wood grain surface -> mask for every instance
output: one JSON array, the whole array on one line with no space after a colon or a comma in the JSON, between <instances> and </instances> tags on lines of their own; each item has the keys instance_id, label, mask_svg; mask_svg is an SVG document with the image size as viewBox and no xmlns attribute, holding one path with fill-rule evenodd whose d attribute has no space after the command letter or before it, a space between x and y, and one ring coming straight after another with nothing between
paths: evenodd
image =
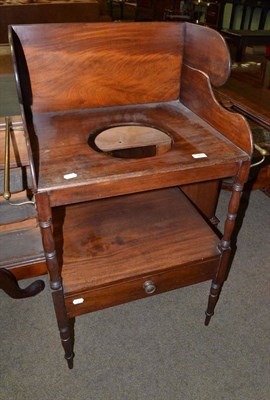
<instances>
[{"instance_id":1,"label":"wood grain surface","mask_svg":"<svg viewBox=\"0 0 270 400\"><path fill-rule=\"evenodd\" d=\"M65 208L62 231L63 238L56 234L56 247L61 255L63 244L63 258L62 275L66 294L106 285L132 277L165 270L179 266L218 257L220 253L217 247L219 240L216 235L178 188L172 188L144 193L69 206ZM62 211L55 209L55 229L59 233L57 213Z\"/></svg>"},{"instance_id":2,"label":"wood grain surface","mask_svg":"<svg viewBox=\"0 0 270 400\"><path fill-rule=\"evenodd\" d=\"M34 112L48 112L81 108L136 104L174 100L178 98L179 92L184 37L183 32L184 25L163 23L151 23L144 25L144 23L94 23L90 24L62 24L14 26L12 32L20 35L20 40L23 47L31 83L31 93L29 101Z\"/></svg>"},{"instance_id":3,"label":"wood grain surface","mask_svg":"<svg viewBox=\"0 0 270 400\"><path fill-rule=\"evenodd\" d=\"M234 175L238 168L236 160L248 160L248 155L235 146L179 102L166 103L128 107L88 110L65 113L43 114L36 114L33 121L39 147L33 149L35 155L39 160L39 191L50 191L52 204L57 205L77 201L80 197L93 199L111 195L166 186L174 186L191 182L207 180ZM173 145L170 151L158 156L136 160L128 159L119 159L105 155L94 150L87 143L90 133L97 128L130 122L143 123L158 127L172 136L173 140ZM206 157L194 159L193 155L205 153ZM66 174L77 174L73 179L65 179ZM223 169L225 164L228 170Z\"/></svg>"},{"instance_id":4,"label":"wood grain surface","mask_svg":"<svg viewBox=\"0 0 270 400\"><path fill-rule=\"evenodd\" d=\"M236 174L240 163L248 160L253 149L250 131L243 118L222 109L213 96L210 81L218 86L228 78L229 56L222 37L212 30L186 23L154 23L61 24L30 26L16 26L12 28L13 47L24 107L34 160L39 192L50 191L50 200L52 206L140 191L222 178ZM97 152L88 146L88 138L94 131L125 124L143 124L162 130L173 138L173 146L167 153L146 159L134 160L116 159ZM215 57L208 55L205 42L215 50ZM203 154L203 158L193 158L198 154Z\"/></svg>"},{"instance_id":5,"label":"wood grain surface","mask_svg":"<svg viewBox=\"0 0 270 400\"><path fill-rule=\"evenodd\" d=\"M87 312L147 296L143 286L146 279L152 280L158 293L213 278L206 315L206 325L210 320L229 268L230 241L236 218L243 186L247 178L253 145L250 130L244 118L223 109L214 97L211 85L221 86L228 78L230 67L229 55L224 41L218 33L209 29L186 23L155 22L151 23L65 24L30 26L16 26L11 29L11 38L19 95L31 144L37 181L36 204L59 330L69 367L72 368L73 350L72 335L68 318ZM89 146L89 139L102 130L129 124L142 125L161 130L172 138L172 148L165 153L146 158L128 159L111 157ZM210 226L177 186L185 185L184 189L193 202L209 217L213 217L218 191L218 181L233 175L235 179L223 236L220 240ZM205 202L199 199L209 189ZM74 305L73 300L79 300L79 307Z\"/></svg>"},{"instance_id":6,"label":"wood grain surface","mask_svg":"<svg viewBox=\"0 0 270 400\"><path fill-rule=\"evenodd\" d=\"M169 150L172 144L172 138L165 133L155 128L142 125L123 125L106 129L99 133L95 138L94 143L102 152L112 152L116 150L122 151L124 150L149 147L153 147L156 149L155 154L161 154Z\"/></svg>"},{"instance_id":7,"label":"wood grain surface","mask_svg":"<svg viewBox=\"0 0 270 400\"><path fill-rule=\"evenodd\" d=\"M251 156L253 152L253 141L250 128L247 122L243 116L239 114L230 112L221 106L215 97L211 86L209 78L200 71L193 68L187 65L183 65L183 82L186 83L182 85L181 98L182 103L196 114L206 121L231 141L241 148ZM198 97L193 95L194 91L197 91L200 101L198 101Z\"/></svg>"},{"instance_id":8,"label":"wood grain surface","mask_svg":"<svg viewBox=\"0 0 270 400\"><path fill-rule=\"evenodd\" d=\"M230 74L231 66L230 54L226 43L223 37L218 32L206 27L201 26L199 25L186 23L185 26L186 30L184 54L184 63L192 67L200 70L207 74L211 82L215 86L220 86L226 82Z\"/></svg>"},{"instance_id":9,"label":"wood grain surface","mask_svg":"<svg viewBox=\"0 0 270 400\"><path fill-rule=\"evenodd\" d=\"M270 89L256 87L246 82L241 81L231 77L225 85L217 89L215 92L218 98L231 101L232 104L238 107L239 112L247 113L248 116L256 118L257 122L262 125L266 128L270 129Z\"/></svg>"}]
</instances>

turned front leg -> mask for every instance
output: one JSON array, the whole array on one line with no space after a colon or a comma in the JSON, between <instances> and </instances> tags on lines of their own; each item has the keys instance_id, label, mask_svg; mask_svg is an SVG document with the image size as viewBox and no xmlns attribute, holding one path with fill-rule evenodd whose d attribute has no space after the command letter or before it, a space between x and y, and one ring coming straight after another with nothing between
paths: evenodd
<instances>
[{"instance_id":1,"label":"turned front leg","mask_svg":"<svg viewBox=\"0 0 270 400\"><path fill-rule=\"evenodd\" d=\"M38 213L39 223L41 230L43 245L45 253L46 261L47 266L50 278L50 285L52 292L54 307L62 343L65 353L65 357L68 363L69 368L73 368L73 360L74 356L73 349L73 342L69 326L69 321L66 310L60 270L56 254L55 244L53 235L52 224L52 219L51 208L49 202L49 197L47 193L36 195L36 201Z\"/></svg>"}]
</instances>

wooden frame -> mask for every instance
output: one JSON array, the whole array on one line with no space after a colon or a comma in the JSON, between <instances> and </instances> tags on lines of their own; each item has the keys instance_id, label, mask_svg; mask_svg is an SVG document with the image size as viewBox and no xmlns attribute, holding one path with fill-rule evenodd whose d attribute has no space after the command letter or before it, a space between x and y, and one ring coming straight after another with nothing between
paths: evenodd
<instances>
[{"instance_id":1,"label":"wooden frame","mask_svg":"<svg viewBox=\"0 0 270 400\"><path fill-rule=\"evenodd\" d=\"M211 85L220 86L227 80L230 72L230 59L226 44L218 33L209 29L187 23L165 23L65 24L30 26L12 26L10 36L25 130L30 144L29 152L34 178L34 191L55 309L62 342L69 367L73 366L73 342L69 323L76 315L210 279L212 282L206 314L205 325L209 323L229 267L230 239L234 226L242 189L248 175L253 144L249 127L242 116L224 110L214 98ZM89 137L99 130L127 124L149 126L159 129L173 138L173 144L170 151L150 157L123 159L107 156L88 146ZM235 180L222 240L205 220L211 218L217 199L218 184L225 176L234 176ZM200 196L208 186L211 206L208 210ZM204 42L209 42L212 52L205 52ZM192 203L183 193L182 188L191 197Z\"/></svg>"}]
</instances>

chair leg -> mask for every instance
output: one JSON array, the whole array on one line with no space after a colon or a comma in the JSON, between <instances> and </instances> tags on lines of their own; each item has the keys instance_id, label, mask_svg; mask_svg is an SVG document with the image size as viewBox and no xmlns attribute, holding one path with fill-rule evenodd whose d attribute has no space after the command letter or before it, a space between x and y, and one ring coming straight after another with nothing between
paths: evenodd
<instances>
[{"instance_id":1,"label":"chair leg","mask_svg":"<svg viewBox=\"0 0 270 400\"><path fill-rule=\"evenodd\" d=\"M37 280L30 284L30 285L23 289L19 287L17 279L15 277L9 270L3 268L1 269L0 270L0 289L4 290L6 294L15 299L26 298L35 296L43 290L45 286L44 282L41 280Z\"/></svg>"}]
</instances>

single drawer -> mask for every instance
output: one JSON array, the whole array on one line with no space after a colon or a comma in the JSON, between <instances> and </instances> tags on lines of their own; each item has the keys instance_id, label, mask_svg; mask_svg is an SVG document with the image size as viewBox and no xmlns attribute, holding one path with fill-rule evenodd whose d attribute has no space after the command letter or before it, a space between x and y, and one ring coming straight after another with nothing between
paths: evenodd
<instances>
[{"instance_id":1,"label":"single drawer","mask_svg":"<svg viewBox=\"0 0 270 400\"><path fill-rule=\"evenodd\" d=\"M105 308L157 294L178 288L205 281L211 279L215 276L219 263L219 256L212 259L187 265L154 274L138 277L130 277L130 279L110 285L93 289L72 295L65 295L65 300L68 316L73 317L81 314L99 310Z\"/></svg>"}]
</instances>

